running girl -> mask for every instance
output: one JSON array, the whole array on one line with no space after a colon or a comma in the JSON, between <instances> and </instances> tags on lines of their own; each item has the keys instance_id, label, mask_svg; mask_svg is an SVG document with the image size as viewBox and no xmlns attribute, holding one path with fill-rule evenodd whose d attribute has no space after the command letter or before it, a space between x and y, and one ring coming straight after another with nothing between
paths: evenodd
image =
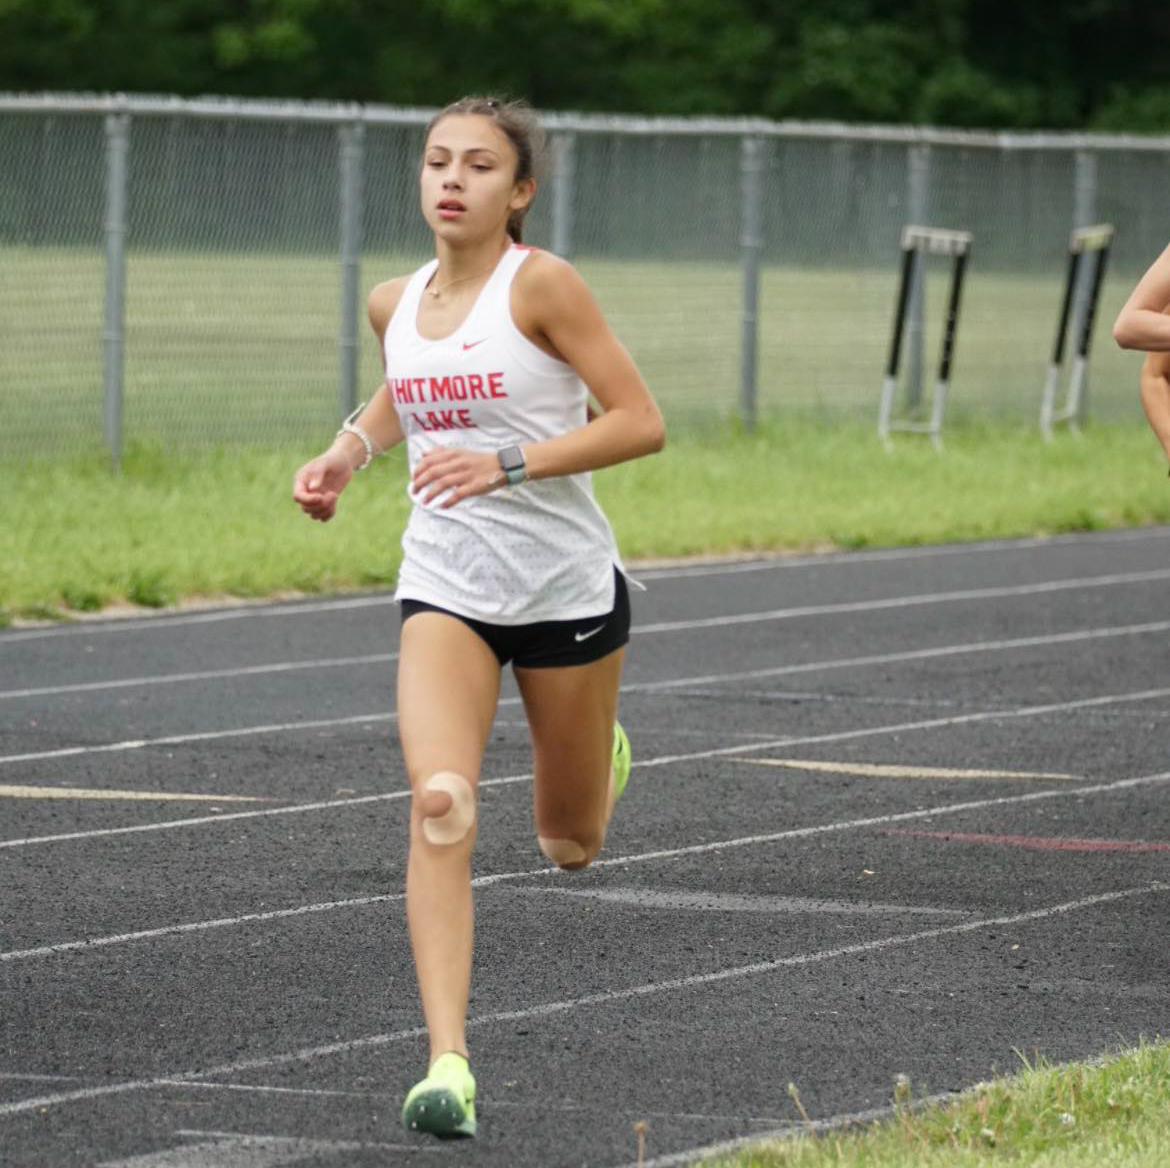
<instances>
[{"instance_id":1,"label":"running girl","mask_svg":"<svg viewBox=\"0 0 1170 1168\"><path fill-rule=\"evenodd\" d=\"M1140 376L1141 399L1147 419L1170 459L1170 247L1167 248L1143 276L1124 305L1114 325L1113 334L1121 348L1139 350L1147 353Z\"/></svg>"},{"instance_id":2,"label":"running girl","mask_svg":"<svg viewBox=\"0 0 1170 1168\"><path fill-rule=\"evenodd\" d=\"M594 499L589 472L662 449L664 419L630 356L614 335L585 283L569 263L521 244L521 224L536 192L537 125L525 104L470 96L443 109L427 130L420 181L422 212L434 233L436 257L412 275L379 284L369 298L369 318L382 347L387 382L370 403L345 423L331 447L296 472L293 497L314 520L329 520L351 475L380 451L407 440L412 504L397 590L402 622L397 694L400 736L412 792L406 910L430 1048L429 1072L406 1096L401 1117L408 1127L442 1136L475 1135L475 1095L465 1031L471 972L473 917L470 875L481 761L496 710L503 666L511 664L524 703L533 750L535 820L540 849L561 868L580 869L596 857L630 769L629 743L616 719L619 683L630 618L626 581L609 524ZM591 393L601 408L595 417L586 402Z\"/></svg>"}]
</instances>

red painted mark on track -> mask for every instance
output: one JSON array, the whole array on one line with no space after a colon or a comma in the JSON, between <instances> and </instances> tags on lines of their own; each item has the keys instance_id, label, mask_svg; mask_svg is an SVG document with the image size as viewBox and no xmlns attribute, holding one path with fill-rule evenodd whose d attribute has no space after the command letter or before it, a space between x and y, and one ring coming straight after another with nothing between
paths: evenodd
<instances>
[{"instance_id":1,"label":"red painted mark on track","mask_svg":"<svg viewBox=\"0 0 1170 1168\"><path fill-rule=\"evenodd\" d=\"M1151 852L1170 851L1170 842L1134 840L1118 840L1083 838L1045 837L959 832L923 831L910 829L890 829L886 834L939 839L947 841L978 843L1018 847L1041 850L1056 850L1090 852Z\"/></svg>"}]
</instances>

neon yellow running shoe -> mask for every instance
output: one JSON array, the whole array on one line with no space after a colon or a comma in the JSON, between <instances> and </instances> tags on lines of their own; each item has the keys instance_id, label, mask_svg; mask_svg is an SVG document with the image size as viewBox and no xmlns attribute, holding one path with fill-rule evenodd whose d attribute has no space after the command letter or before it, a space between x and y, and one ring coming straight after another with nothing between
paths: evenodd
<instances>
[{"instance_id":1,"label":"neon yellow running shoe","mask_svg":"<svg viewBox=\"0 0 1170 1168\"><path fill-rule=\"evenodd\" d=\"M475 1100L476 1086L467 1058L453 1051L441 1055L431 1066L427 1076L413 1087L406 1096L402 1111L402 1124L410 1130L426 1132L441 1138L473 1137L476 1133Z\"/></svg>"},{"instance_id":2,"label":"neon yellow running shoe","mask_svg":"<svg viewBox=\"0 0 1170 1168\"><path fill-rule=\"evenodd\" d=\"M626 734L620 723L615 720L614 727L614 738L612 760L615 782L614 788L615 800L621 797L628 782L632 759L630 743Z\"/></svg>"}]
</instances>

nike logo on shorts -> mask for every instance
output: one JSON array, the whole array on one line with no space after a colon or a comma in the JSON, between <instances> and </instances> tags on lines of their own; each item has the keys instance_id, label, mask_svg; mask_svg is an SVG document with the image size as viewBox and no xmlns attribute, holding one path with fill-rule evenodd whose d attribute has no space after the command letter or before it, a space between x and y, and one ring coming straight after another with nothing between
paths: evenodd
<instances>
[{"instance_id":1,"label":"nike logo on shorts","mask_svg":"<svg viewBox=\"0 0 1170 1168\"><path fill-rule=\"evenodd\" d=\"M575 632L575 641L580 642L587 640L603 630L605 626L604 624L586 632Z\"/></svg>"}]
</instances>

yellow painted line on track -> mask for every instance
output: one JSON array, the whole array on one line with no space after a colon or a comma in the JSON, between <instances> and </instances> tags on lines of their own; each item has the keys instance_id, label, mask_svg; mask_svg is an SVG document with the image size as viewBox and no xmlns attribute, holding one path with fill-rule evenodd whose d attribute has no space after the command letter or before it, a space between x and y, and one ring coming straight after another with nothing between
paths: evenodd
<instances>
[{"instance_id":1,"label":"yellow painted line on track","mask_svg":"<svg viewBox=\"0 0 1170 1168\"><path fill-rule=\"evenodd\" d=\"M36 786L0 784L0 798L56 799L132 801L184 801L221 802L273 802L271 799L238 795L201 794L153 791L116 790L72 787Z\"/></svg>"},{"instance_id":2,"label":"yellow painted line on track","mask_svg":"<svg viewBox=\"0 0 1170 1168\"><path fill-rule=\"evenodd\" d=\"M994 779L1027 779L1083 781L1083 776L1073 774L982 769L934 767L888 764L873 764L819 760L743 758L736 761L757 765L878 777L911 778Z\"/></svg>"}]
</instances>

